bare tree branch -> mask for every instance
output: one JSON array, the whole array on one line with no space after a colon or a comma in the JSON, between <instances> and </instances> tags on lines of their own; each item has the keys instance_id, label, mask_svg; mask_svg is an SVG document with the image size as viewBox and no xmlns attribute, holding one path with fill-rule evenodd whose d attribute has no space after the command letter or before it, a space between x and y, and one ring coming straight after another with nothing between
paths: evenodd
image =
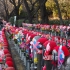
<instances>
[{"instance_id":1,"label":"bare tree branch","mask_svg":"<svg viewBox=\"0 0 70 70\"><path fill-rule=\"evenodd\" d=\"M29 0L31 4L32 6L32 0Z\"/></svg>"},{"instance_id":2,"label":"bare tree branch","mask_svg":"<svg viewBox=\"0 0 70 70\"><path fill-rule=\"evenodd\" d=\"M36 0L32 5L32 7L31 12L33 10L35 5L38 1L39 0Z\"/></svg>"},{"instance_id":3,"label":"bare tree branch","mask_svg":"<svg viewBox=\"0 0 70 70\"><path fill-rule=\"evenodd\" d=\"M63 24L64 23L62 17L59 5L58 0L54 0L56 4L59 16L60 20L60 24Z\"/></svg>"},{"instance_id":4,"label":"bare tree branch","mask_svg":"<svg viewBox=\"0 0 70 70\"><path fill-rule=\"evenodd\" d=\"M12 3L15 7L16 5L15 0L9 0L11 4Z\"/></svg>"},{"instance_id":5,"label":"bare tree branch","mask_svg":"<svg viewBox=\"0 0 70 70\"><path fill-rule=\"evenodd\" d=\"M33 3L33 6L39 1L37 0Z\"/></svg>"},{"instance_id":6,"label":"bare tree branch","mask_svg":"<svg viewBox=\"0 0 70 70\"><path fill-rule=\"evenodd\" d=\"M28 13L30 12L30 9L26 0L23 0Z\"/></svg>"},{"instance_id":7,"label":"bare tree branch","mask_svg":"<svg viewBox=\"0 0 70 70\"><path fill-rule=\"evenodd\" d=\"M20 6L23 2L23 0L18 0L18 7L20 7Z\"/></svg>"},{"instance_id":8,"label":"bare tree branch","mask_svg":"<svg viewBox=\"0 0 70 70\"><path fill-rule=\"evenodd\" d=\"M11 1L9 2L13 4L13 1L12 0L8 0Z\"/></svg>"},{"instance_id":9,"label":"bare tree branch","mask_svg":"<svg viewBox=\"0 0 70 70\"><path fill-rule=\"evenodd\" d=\"M20 3L21 5L23 2L23 0L21 0Z\"/></svg>"},{"instance_id":10,"label":"bare tree branch","mask_svg":"<svg viewBox=\"0 0 70 70\"><path fill-rule=\"evenodd\" d=\"M40 8L40 7L39 5L35 11L32 12L34 12L32 16L33 16L37 13Z\"/></svg>"}]
</instances>

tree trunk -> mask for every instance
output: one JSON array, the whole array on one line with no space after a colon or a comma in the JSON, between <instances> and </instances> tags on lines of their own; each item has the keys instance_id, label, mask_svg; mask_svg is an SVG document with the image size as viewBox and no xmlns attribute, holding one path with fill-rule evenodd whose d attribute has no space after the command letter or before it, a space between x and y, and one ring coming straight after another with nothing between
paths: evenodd
<instances>
[{"instance_id":1,"label":"tree trunk","mask_svg":"<svg viewBox=\"0 0 70 70\"><path fill-rule=\"evenodd\" d=\"M33 20L32 16L31 11L26 0L23 0L28 14L28 17L29 23L32 23L32 18Z\"/></svg>"},{"instance_id":2,"label":"tree trunk","mask_svg":"<svg viewBox=\"0 0 70 70\"><path fill-rule=\"evenodd\" d=\"M48 20L48 15L45 4L47 0L43 0L45 1L41 0L39 1L40 5L40 7L41 15L40 13L41 17L41 23L48 23L49 19Z\"/></svg>"},{"instance_id":3,"label":"tree trunk","mask_svg":"<svg viewBox=\"0 0 70 70\"><path fill-rule=\"evenodd\" d=\"M15 14L17 17L18 20L19 18L19 9L16 5L15 10Z\"/></svg>"},{"instance_id":4,"label":"tree trunk","mask_svg":"<svg viewBox=\"0 0 70 70\"><path fill-rule=\"evenodd\" d=\"M6 21L10 20L9 19L9 15L6 14Z\"/></svg>"},{"instance_id":5,"label":"tree trunk","mask_svg":"<svg viewBox=\"0 0 70 70\"><path fill-rule=\"evenodd\" d=\"M44 5L42 9L43 10L42 13L42 23L48 23L49 19L48 20L48 15L45 5Z\"/></svg>"},{"instance_id":6,"label":"tree trunk","mask_svg":"<svg viewBox=\"0 0 70 70\"><path fill-rule=\"evenodd\" d=\"M56 4L58 11L59 16L60 20L60 24L64 24L63 23L61 12L59 7L58 0L54 0Z\"/></svg>"},{"instance_id":7,"label":"tree trunk","mask_svg":"<svg viewBox=\"0 0 70 70\"><path fill-rule=\"evenodd\" d=\"M27 18L29 19L29 23L33 24L32 23L33 18L30 16Z\"/></svg>"}]
</instances>

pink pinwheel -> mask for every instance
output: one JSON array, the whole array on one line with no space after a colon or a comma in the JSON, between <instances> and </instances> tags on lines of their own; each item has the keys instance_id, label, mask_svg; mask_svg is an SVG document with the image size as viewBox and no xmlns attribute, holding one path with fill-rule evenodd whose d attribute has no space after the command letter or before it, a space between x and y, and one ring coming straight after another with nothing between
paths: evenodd
<instances>
[{"instance_id":1,"label":"pink pinwheel","mask_svg":"<svg viewBox=\"0 0 70 70\"><path fill-rule=\"evenodd\" d=\"M20 48L24 48L25 44L23 41L20 45Z\"/></svg>"}]
</instances>

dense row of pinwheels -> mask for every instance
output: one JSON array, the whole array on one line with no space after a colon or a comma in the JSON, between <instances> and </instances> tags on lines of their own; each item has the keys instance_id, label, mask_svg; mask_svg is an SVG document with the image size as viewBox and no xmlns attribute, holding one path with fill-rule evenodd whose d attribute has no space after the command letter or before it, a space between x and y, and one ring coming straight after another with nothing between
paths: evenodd
<instances>
[{"instance_id":1,"label":"dense row of pinwheels","mask_svg":"<svg viewBox=\"0 0 70 70\"><path fill-rule=\"evenodd\" d=\"M57 26L53 25L44 25L36 24L38 25L32 24L34 25L30 24L24 24L23 22L23 25L24 27L15 27L8 24L5 26L5 30L6 29L9 34L10 32L10 36L9 38L13 40L14 40L16 48L16 49L18 52L20 56L22 61L23 61L25 66L26 66L26 70L52 70L57 69L55 70L60 69L58 70L63 69L61 70L68 69L66 70L70 69L69 64L70 66L70 50L69 52L70 46L70 40L66 38L62 38L61 36L54 36L50 34L45 34L41 32L37 32L34 30L29 30L28 28L30 28L34 27L36 29L46 29L44 30L49 31L51 30L55 32L58 31L62 32L61 31L65 33L66 35L66 31L69 30L70 27L68 26L62 26L64 25L59 26L55 25ZM26 29L25 27L27 27L27 29Z\"/></svg>"},{"instance_id":2,"label":"dense row of pinwheels","mask_svg":"<svg viewBox=\"0 0 70 70\"><path fill-rule=\"evenodd\" d=\"M9 50L8 40L7 39L5 33L5 29L3 28L0 32L0 70L15 70L14 64L11 53Z\"/></svg>"},{"instance_id":3,"label":"dense row of pinwheels","mask_svg":"<svg viewBox=\"0 0 70 70\"><path fill-rule=\"evenodd\" d=\"M45 25L41 24L34 24L22 23L23 26L32 28L33 27L34 27L41 30L46 30L59 32L62 30L62 31L66 31L66 30L70 29L70 26L62 25L55 25L43 24Z\"/></svg>"}]
</instances>

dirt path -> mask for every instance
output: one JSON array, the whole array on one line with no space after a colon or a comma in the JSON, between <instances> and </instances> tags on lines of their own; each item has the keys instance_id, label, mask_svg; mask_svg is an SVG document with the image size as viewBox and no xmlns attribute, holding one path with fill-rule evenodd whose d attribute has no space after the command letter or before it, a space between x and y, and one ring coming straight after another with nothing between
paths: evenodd
<instances>
[{"instance_id":1,"label":"dirt path","mask_svg":"<svg viewBox=\"0 0 70 70\"><path fill-rule=\"evenodd\" d=\"M25 66L23 64L22 60L21 60L19 55L17 51L15 50L15 46L13 42L13 41L8 39L8 40L9 45L9 49L12 55L12 56L16 70L25 70ZM6 31L6 33L7 39L8 37L8 35Z\"/></svg>"}]
</instances>

